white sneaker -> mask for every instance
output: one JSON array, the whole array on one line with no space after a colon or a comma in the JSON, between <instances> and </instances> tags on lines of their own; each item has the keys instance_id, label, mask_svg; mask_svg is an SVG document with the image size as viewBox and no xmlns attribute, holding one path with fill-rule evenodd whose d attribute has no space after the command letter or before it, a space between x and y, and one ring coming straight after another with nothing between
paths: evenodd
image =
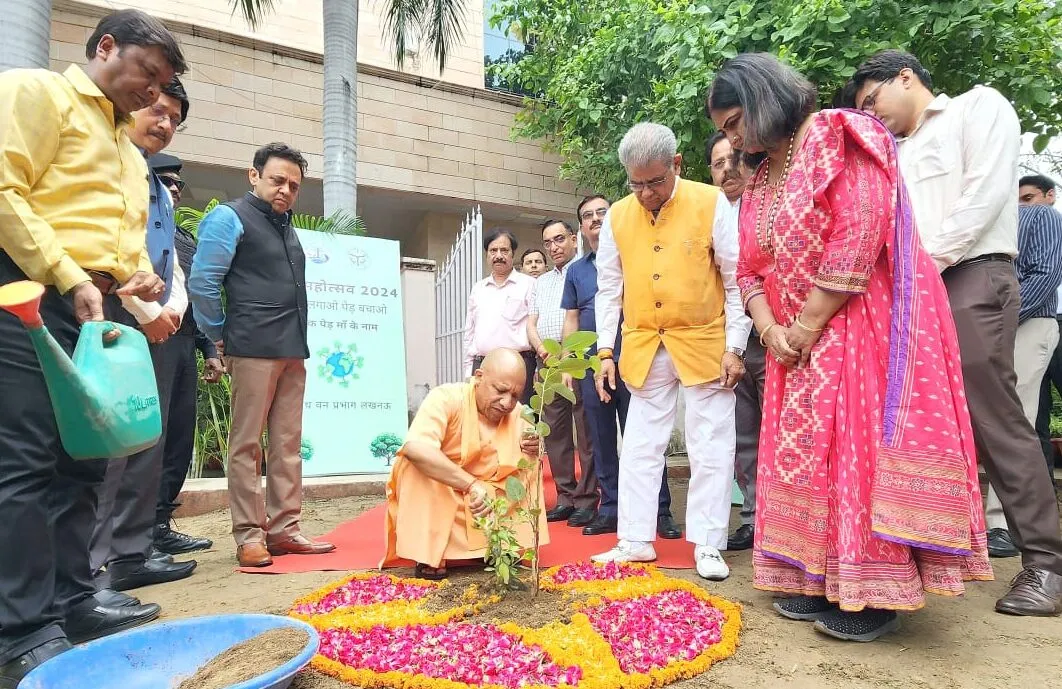
<instances>
[{"instance_id":1,"label":"white sneaker","mask_svg":"<svg viewBox=\"0 0 1062 689\"><path fill-rule=\"evenodd\" d=\"M704 545L700 545L695 548L695 557L697 572L701 577L709 580L720 581L727 579L729 575L729 568L718 550L712 546Z\"/></svg>"},{"instance_id":2,"label":"white sneaker","mask_svg":"<svg viewBox=\"0 0 1062 689\"><path fill-rule=\"evenodd\" d=\"M643 543L620 540L614 548L607 552L592 556L591 561L602 563L613 562L619 563L636 562L651 562L658 558L652 543Z\"/></svg>"}]
</instances>

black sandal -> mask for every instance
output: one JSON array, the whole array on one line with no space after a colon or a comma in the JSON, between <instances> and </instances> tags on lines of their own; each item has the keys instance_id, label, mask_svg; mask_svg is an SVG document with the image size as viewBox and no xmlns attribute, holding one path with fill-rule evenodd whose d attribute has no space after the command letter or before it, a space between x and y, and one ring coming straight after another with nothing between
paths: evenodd
<instances>
[{"instance_id":1,"label":"black sandal","mask_svg":"<svg viewBox=\"0 0 1062 689\"><path fill-rule=\"evenodd\" d=\"M819 632L846 641L871 642L890 632L894 631L900 627L900 621L895 611L869 608L859 612L847 612L839 610L829 614L815 622L814 629Z\"/></svg>"},{"instance_id":2,"label":"black sandal","mask_svg":"<svg viewBox=\"0 0 1062 689\"><path fill-rule=\"evenodd\" d=\"M448 578L448 572L445 566L439 567L432 567L421 563L417 563L414 572L416 578L420 578L431 581L438 581Z\"/></svg>"},{"instance_id":3,"label":"black sandal","mask_svg":"<svg viewBox=\"0 0 1062 689\"><path fill-rule=\"evenodd\" d=\"M837 610L836 604L830 602L823 596L814 596L800 595L792 597L779 599L773 603L773 608L781 615L789 619L801 621L816 621Z\"/></svg>"}]
</instances>

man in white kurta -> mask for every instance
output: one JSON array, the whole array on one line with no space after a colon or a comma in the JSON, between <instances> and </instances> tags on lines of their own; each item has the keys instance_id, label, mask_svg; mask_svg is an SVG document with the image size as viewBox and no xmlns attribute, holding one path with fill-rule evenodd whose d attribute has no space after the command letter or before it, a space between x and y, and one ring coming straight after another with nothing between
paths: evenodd
<instances>
[{"instance_id":1,"label":"man in white kurta","mask_svg":"<svg viewBox=\"0 0 1062 689\"><path fill-rule=\"evenodd\" d=\"M620 461L617 547L594 557L594 561L653 561L657 500L666 449L675 420L680 387L686 402L685 429L691 468L686 520L687 540L694 542L697 571L703 577L721 581L730 572L719 551L726 549L735 453L735 386L744 374L743 354L752 324L744 312L735 276L738 257L737 214L718 188L678 178L681 162L673 132L660 124L642 123L631 129L620 144L619 156L626 169L632 194L611 207L601 230L598 257L598 293L596 299L599 354L603 361L597 387L604 400L615 386L616 364L611 359L622 308L624 345L618 371L632 394L627 428Z\"/></svg>"}]
</instances>

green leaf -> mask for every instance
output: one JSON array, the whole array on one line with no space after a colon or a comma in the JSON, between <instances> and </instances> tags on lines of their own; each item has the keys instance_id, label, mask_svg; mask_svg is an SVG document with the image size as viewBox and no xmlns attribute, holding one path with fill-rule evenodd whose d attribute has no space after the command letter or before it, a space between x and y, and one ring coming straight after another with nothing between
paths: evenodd
<instances>
[{"instance_id":1,"label":"green leaf","mask_svg":"<svg viewBox=\"0 0 1062 689\"><path fill-rule=\"evenodd\" d=\"M547 386L541 393L543 401L546 406L552 404L556 396L556 392L552 389Z\"/></svg>"},{"instance_id":2,"label":"green leaf","mask_svg":"<svg viewBox=\"0 0 1062 689\"><path fill-rule=\"evenodd\" d=\"M503 560L498 562L497 571L503 584L508 584L511 577L511 572L509 564Z\"/></svg>"},{"instance_id":3,"label":"green leaf","mask_svg":"<svg viewBox=\"0 0 1062 689\"><path fill-rule=\"evenodd\" d=\"M505 489L507 498L514 503L518 503L524 500L526 496L526 488L522 482L515 476L509 476L505 483Z\"/></svg>"},{"instance_id":4,"label":"green leaf","mask_svg":"<svg viewBox=\"0 0 1062 689\"><path fill-rule=\"evenodd\" d=\"M563 344L563 348L568 351L575 351L584 352L597 341L597 333L588 331L577 331L565 338Z\"/></svg>"},{"instance_id":5,"label":"green leaf","mask_svg":"<svg viewBox=\"0 0 1062 689\"><path fill-rule=\"evenodd\" d=\"M556 388L556 393L563 397L571 403L574 404L576 403L576 397L574 392L566 386L562 384Z\"/></svg>"},{"instance_id":6,"label":"green leaf","mask_svg":"<svg viewBox=\"0 0 1062 689\"><path fill-rule=\"evenodd\" d=\"M1040 154L1045 150L1050 142L1052 137L1047 134L1038 134L1033 141L1033 149L1035 153Z\"/></svg>"},{"instance_id":7,"label":"green leaf","mask_svg":"<svg viewBox=\"0 0 1062 689\"><path fill-rule=\"evenodd\" d=\"M576 373L585 373L590 364L588 360L580 358L570 358L564 360L559 363L557 368L563 373L567 373L573 375Z\"/></svg>"},{"instance_id":8,"label":"green leaf","mask_svg":"<svg viewBox=\"0 0 1062 689\"><path fill-rule=\"evenodd\" d=\"M539 422L536 426L536 430L539 436L543 438L548 437L550 433L550 428L548 424L544 422Z\"/></svg>"},{"instance_id":9,"label":"green leaf","mask_svg":"<svg viewBox=\"0 0 1062 689\"><path fill-rule=\"evenodd\" d=\"M530 408L536 410L540 410L542 407L542 399L540 394L535 394L530 397L529 404Z\"/></svg>"},{"instance_id":10,"label":"green leaf","mask_svg":"<svg viewBox=\"0 0 1062 689\"><path fill-rule=\"evenodd\" d=\"M550 355L560 357L563 352L561 345L557 341L550 339L545 339L542 343L543 346Z\"/></svg>"}]
</instances>

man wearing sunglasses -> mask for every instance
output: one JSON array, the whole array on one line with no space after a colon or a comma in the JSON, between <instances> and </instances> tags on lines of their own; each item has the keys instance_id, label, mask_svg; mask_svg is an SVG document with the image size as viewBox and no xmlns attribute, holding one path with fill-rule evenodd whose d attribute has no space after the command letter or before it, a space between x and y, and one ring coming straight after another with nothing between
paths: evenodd
<instances>
[{"instance_id":1,"label":"man wearing sunglasses","mask_svg":"<svg viewBox=\"0 0 1062 689\"><path fill-rule=\"evenodd\" d=\"M172 372L172 389L162 462L162 475L155 518L154 547L158 552L174 555L212 548L211 539L190 536L171 528L171 520L193 456L195 429L198 376L196 350L204 359L203 380L209 383L218 383L225 371L214 343L199 330L195 322L190 304L183 315L179 329L171 338L169 346L174 350L175 367ZM149 158L149 165L164 187L168 188L175 207L180 201L186 183L181 179L182 161L174 156L161 152ZM177 225L174 237L176 259L183 273L189 274L196 249L196 239L186 228Z\"/></svg>"},{"instance_id":2,"label":"man wearing sunglasses","mask_svg":"<svg viewBox=\"0 0 1062 689\"><path fill-rule=\"evenodd\" d=\"M148 341L158 387L163 429L162 439L153 447L125 458L112 459L108 464L104 481L99 488L96 521L91 543L91 564L96 575L97 587L109 593L113 605L126 605L136 600L118 592L153 584L175 581L190 576L196 567L196 561L178 562L153 548L156 513L174 377L179 363L178 351L171 338L178 330L189 303L184 284L185 274L175 255L175 222L172 195L156 174L148 173L149 211L147 227L147 249L154 271L166 284L160 302L145 302L137 298L123 297L120 308L106 315L113 320L141 329ZM159 153L170 144L176 131L186 119L189 108L188 97L179 79L174 76L154 104L133 113L128 135L146 158Z\"/></svg>"},{"instance_id":3,"label":"man wearing sunglasses","mask_svg":"<svg viewBox=\"0 0 1062 689\"><path fill-rule=\"evenodd\" d=\"M1018 165L1021 129L1016 111L1003 95L991 87L978 87L953 98L933 92L932 77L913 54L889 49L869 58L854 73L850 90L855 106L880 118L898 139L899 162L909 192L922 244L936 262L948 292L958 335L966 397L975 434L977 454L1002 505L1015 544L1021 551L1024 569L1014 579L1007 594L996 602L997 613L1043 616L1062 614L1062 543L1057 502L1035 431L1024 413L1016 387L1014 353L1022 300L1013 262L1018 253Z\"/></svg>"}]
</instances>

